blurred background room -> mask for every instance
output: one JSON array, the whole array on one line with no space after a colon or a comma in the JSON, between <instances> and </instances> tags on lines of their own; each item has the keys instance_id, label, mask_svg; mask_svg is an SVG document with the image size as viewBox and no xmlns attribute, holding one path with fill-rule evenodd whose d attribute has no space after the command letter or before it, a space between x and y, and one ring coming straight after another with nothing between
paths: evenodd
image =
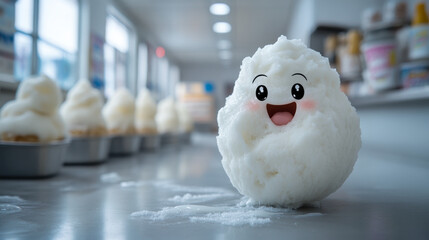
<instances>
[{"instance_id":1,"label":"blurred background room","mask_svg":"<svg viewBox=\"0 0 429 240\"><path fill-rule=\"evenodd\" d=\"M429 155L429 0L0 0L0 106L3 110L0 120L0 179L0 197L0 239L139 239L144 238L211 239L284 239L287 233L305 239L428 239ZM342 90L356 109L360 119L362 146L353 173L339 190L322 201L322 206L297 211L281 212L280 217L272 212L239 205L242 196L233 188L223 169L216 139L218 132L217 113L233 90L243 58L254 54L257 49L276 42L282 34L289 39L300 39L309 47L321 53L339 73ZM219 225L191 222L189 215L168 219L161 211L182 214L186 203L211 205L200 211L198 216L226 216ZM132 218L143 210L168 223L159 224ZM228 225L228 214L237 214L245 223L243 228ZM40 136L24 135L10 141L13 134L27 127L32 131L41 132ZM255 228L249 220L263 220L266 228ZM19 124L14 120L27 113L32 116ZM46 141L42 141L49 131L57 134ZM211 212L222 204L227 210ZM39 126L52 125L45 133Z\"/></svg>"},{"instance_id":2,"label":"blurred background room","mask_svg":"<svg viewBox=\"0 0 429 240\"><path fill-rule=\"evenodd\" d=\"M429 65L427 3L413 0L407 1L359 1L313 0L225 1L212 5L215 1L182 0L178 1L88 0L2 0L1 4L0 81L0 105L13 98L18 84L29 76L43 73L56 80L65 93L81 78L86 78L108 98L119 87L127 87L134 96L144 86L151 91L157 102L170 95L184 104L192 116L196 130L217 132L216 114L232 90L243 58L252 55L257 48L275 42L280 35L301 39L310 47L322 53L340 73L344 92L348 95L361 116L364 143L373 144L396 151L427 157L429 153L426 146L429 129L426 125L429 119L428 103Z\"/></svg>"}]
</instances>

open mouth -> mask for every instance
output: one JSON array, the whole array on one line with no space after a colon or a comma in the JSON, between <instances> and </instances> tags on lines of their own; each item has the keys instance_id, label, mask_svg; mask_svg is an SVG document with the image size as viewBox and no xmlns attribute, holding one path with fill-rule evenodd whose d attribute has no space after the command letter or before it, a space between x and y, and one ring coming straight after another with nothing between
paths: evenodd
<instances>
[{"instance_id":1,"label":"open mouth","mask_svg":"<svg viewBox=\"0 0 429 240\"><path fill-rule=\"evenodd\" d=\"M293 118L295 114L296 110L296 104L297 103L293 102L292 103L281 105L277 105L267 104L266 106L268 115L273 123L278 126L282 126L288 124Z\"/></svg>"}]
</instances>

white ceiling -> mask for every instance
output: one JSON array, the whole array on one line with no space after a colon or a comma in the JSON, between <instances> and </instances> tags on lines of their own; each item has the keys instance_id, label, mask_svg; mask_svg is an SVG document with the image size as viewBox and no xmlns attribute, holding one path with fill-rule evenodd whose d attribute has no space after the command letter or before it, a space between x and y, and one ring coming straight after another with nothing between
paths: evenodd
<instances>
[{"instance_id":1,"label":"white ceiling","mask_svg":"<svg viewBox=\"0 0 429 240\"><path fill-rule=\"evenodd\" d=\"M141 34L149 34L151 38L166 49L166 54L181 66L192 64L214 64L221 63L217 42L221 39L229 39L232 43L231 49L233 57L230 64L237 64L246 56L252 55L258 47L274 43L279 36L286 33L294 4L294 0L233 0L221 1L230 4L231 12L226 16L214 16L209 13L209 6L216 1L210 0L116 0L134 21L134 23ZM217 34L212 31L212 24L218 20L227 21L232 25L232 32L225 34Z\"/></svg>"}]
</instances>

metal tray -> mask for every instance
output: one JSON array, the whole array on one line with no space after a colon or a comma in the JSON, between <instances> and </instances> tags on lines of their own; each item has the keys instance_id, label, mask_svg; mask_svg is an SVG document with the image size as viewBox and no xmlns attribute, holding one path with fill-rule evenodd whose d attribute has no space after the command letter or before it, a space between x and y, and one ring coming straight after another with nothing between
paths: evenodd
<instances>
[{"instance_id":1,"label":"metal tray","mask_svg":"<svg viewBox=\"0 0 429 240\"><path fill-rule=\"evenodd\" d=\"M0 177L13 178L32 178L53 176L58 173L62 166L70 140L66 139L67 140L45 143L10 142L0 142Z\"/></svg>"},{"instance_id":2,"label":"metal tray","mask_svg":"<svg viewBox=\"0 0 429 240\"><path fill-rule=\"evenodd\" d=\"M111 141L110 152L111 155L127 155L131 154L136 153L139 151L140 145L140 139L141 139L140 135L125 135L121 136L116 136L112 137Z\"/></svg>"},{"instance_id":3,"label":"metal tray","mask_svg":"<svg viewBox=\"0 0 429 240\"><path fill-rule=\"evenodd\" d=\"M168 146L175 145L179 143L179 134L174 133L163 133L165 134L161 134L161 145L164 146Z\"/></svg>"},{"instance_id":4,"label":"metal tray","mask_svg":"<svg viewBox=\"0 0 429 240\"><path fill-rule=\"evenodd\" d=\"M65 164L92 164L104 162L107 158L109 153L111 139L107 135L102 137L86 137L72 138L71 142L66 155Z\"/></svg>"},{"instance_id":5,"label":"metal tray","mask_svg":"<svg viewBox=\"0 0 429 240\"><path fill-rule=\"evenodd\" d=\"M179 137L180 141L180 143L185 144L190 144L191 142L191 133L189 132L185 132L187 133L180 133Z\"/></svg>"},{"instance_id":6,"label":"metal tray","mask_svg":"<svg viewBox=\"0 0 429 240\"><path fill-rule=\"evenodd\" d=\"M142 135L140 141L140 150L158 150L161 144L161 140L160 135Z\"/></svg>"}]
</instances>

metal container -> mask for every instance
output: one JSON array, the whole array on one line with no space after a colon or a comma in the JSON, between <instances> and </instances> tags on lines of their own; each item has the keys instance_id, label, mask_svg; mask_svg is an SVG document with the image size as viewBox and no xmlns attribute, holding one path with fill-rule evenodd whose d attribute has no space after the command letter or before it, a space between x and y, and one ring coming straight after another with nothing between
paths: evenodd
<instances>
[{"instance_id":1,"label":"metal container","mask_svg":"<svg viewBox=\"0 0 429 240\"><path fill-rule=\"evenodd\" d=\"M140 147L140 139L141 139L140 135L125 135L121 136L116 136L112 137L111 141L110 152L111 155L127 155L131 154L136 153L139 151Z\"/></svg>"},{"instance_id":2,"label":"metal container","mask_svg":"<svg viewBox=\"0 0 429 240\"><path fill-rule=\"evenodd\" d=\"M63 164L66 153L70 140L66 138L66 140L47 143L8 142L0 142L0 177L15 178L26 178L45 177L52 176L58 173Z\"/></svg>"},{"instance_id":3,"label":"metal container","mask_svg":"<svg viewBox=\"0 0 429 240\"><path fill-rule=\"evenodd\" d=\"M191 142L191 133L189 132L183 132L185 133L180 133L179 138L180 139L180 143L185 144L190 144Z\"/></svg>"},{"instance_id":4,"label":"metal container","mask_svg":"<svg viewBox=\"0 0 429 240\"><path fill-rule=\"evenodd\" d=\"M104 162L107 158L109 153L111 139L107 136L100 137L81 137L73 138L69 147L66 155L65 164L92 164Z\"/></svg>"},{"instance_id":5,"label":"metal container","mask_svg":"<svg viewBox=\"0 0 429 240\"><path fill-rule=\"evenodd\" d=\"M161 145L164 146L168 146L175 145L179 143L179 134L167 133L163 133L165 134L161 134Z\"/></svg>"},{"instance_id":6,"label":"metal container","mask_svg":"<svg viewBox=\"0 0 429 240\"><path fill-rule=\"evenodd\" d=\"M161 143L161 140L160 135L142 135L140 138L140 150L156 150L160 147Z\"/></svg>"}]
</instances>

